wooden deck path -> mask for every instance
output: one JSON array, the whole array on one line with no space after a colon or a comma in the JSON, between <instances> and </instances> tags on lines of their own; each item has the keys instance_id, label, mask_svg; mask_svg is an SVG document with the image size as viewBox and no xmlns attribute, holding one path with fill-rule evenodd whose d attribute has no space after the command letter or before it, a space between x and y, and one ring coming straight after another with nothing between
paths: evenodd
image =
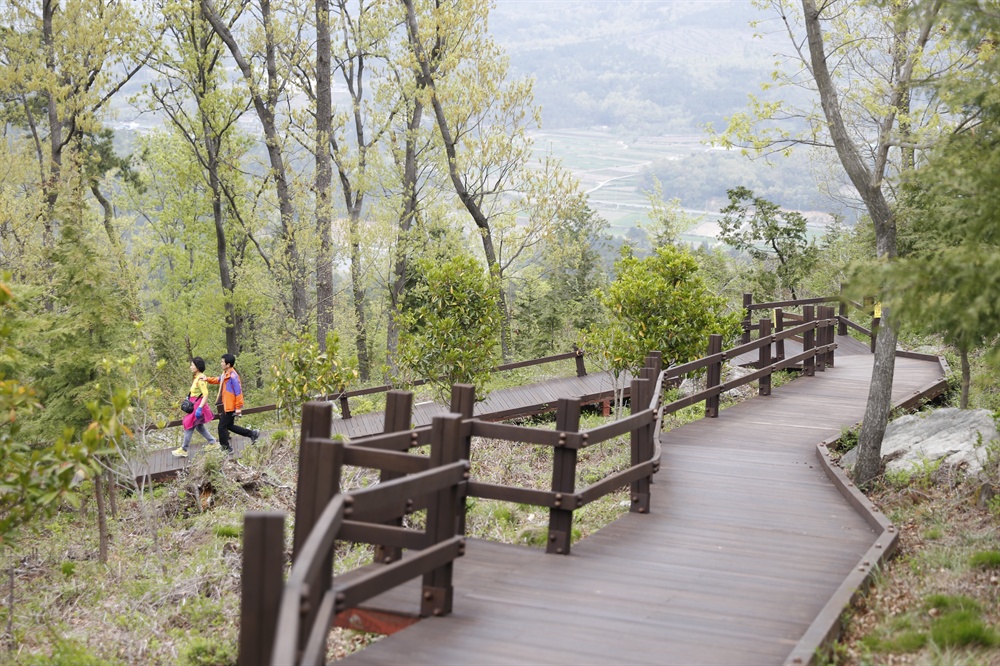
<instances>
[{"instance_id":1,"label":"wooden deck path","mask_svg":"<svg viewBox=\"0 0 1000 666\"><path fill-rule=\"evenodd\" d=\"M474 416L486 420L496 421L550 411L558 398L569 396L580 397L582 404L591 404L613 398L613 379L608 372L598 372L579 377L556 378L533 384L495 390L488 394L485 400L475 403ZM384 412L357 415L349 419L335 419L332 424L332 433L357 438L381 433L384 425ZM431 402L415 404L411 421L414 428L430 425L434 416L445 414L449 411L445 406ZM630 377L626 374L622 380L627 397Z\"/></svg>"},{"instance_id":2,"label":"wooden deck path","mask_svg":"<svg viewBox=\"0 0 1000 666\"><path fill-rule=\"evenodd\" d=\"M358 664L784 664L807 633L805 659L837 616L857 583L857 569L881 544L868 521L859 515L822 470L816 445L863 418L873 356L838 354L836 366L777 388L770 397L759 397L724 410L718 419L704 419L662 434L662 467L652 488L651 514L630 513L573 546L571 556L546 555L540 550L469 539L466 555L454 564L454 612L446 617L425 619L346 658ZM897 358L893 399L898 405L941 388L944 376L938 363L911 358ZM373 599L365 608L416 614L419 589L415 582Z\"/></svg>"}]
</instances>

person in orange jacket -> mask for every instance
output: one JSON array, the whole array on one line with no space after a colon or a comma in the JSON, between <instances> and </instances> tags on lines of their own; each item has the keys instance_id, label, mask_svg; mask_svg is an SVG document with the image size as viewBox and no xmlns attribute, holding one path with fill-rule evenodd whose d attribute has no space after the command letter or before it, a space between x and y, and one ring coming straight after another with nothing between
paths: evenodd
<instances>
[{"instance_id":1,"label":"person in orange jacket","mask_svg":"<svg viewBox=\"0 0 1000 666\"><path fill-rule=\"evenodd\" d=\"M219 416L218 435L222 449L229 453L233 450L229 442L229 433L232 432L250 439L251 443L256 442L260 435L259 430L252 430L235 425L235 418L241 415L244 402L240 378L234 367L236 360L234 355L227 353L221 356L221 362L223 374L219 377L208 377L206 381L210 384L220 385L220 396L222 404L222 412Z\"/></svg>"}]
</instances>

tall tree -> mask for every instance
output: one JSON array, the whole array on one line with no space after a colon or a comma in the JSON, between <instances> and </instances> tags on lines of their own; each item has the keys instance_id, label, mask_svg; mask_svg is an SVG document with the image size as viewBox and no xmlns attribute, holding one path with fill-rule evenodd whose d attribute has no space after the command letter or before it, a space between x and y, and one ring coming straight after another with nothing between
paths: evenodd
<instances>
[{"instance_id":1,"label":"tall tree","mask_svg":"<svg viewBox=\"0 0 1000 666\"><path fill-rule=\"evenodd\" d=\"M528 80L507 81L508 61L488 35L488 2L481 0L470 2L437 0L421 18L413 0L403 0L406 11L407 34L415 59L421 70L447 163L447 172L454 191L473 221L481 237L486 263L495 282L504 317L501 334L502 353L505 359L511 358L509 310L502 282L502 268L494 239L496 222L509 214L506 206L509 198L523 183L524 169L530 156L531 142L526 132L530 125L539 123L538 109L533 104L532 82ZM432 25L422 29L421 20ZM438 52L432 51L432 45L440 47Z\"/></svg>"},{"instance_id":2,"label":"tall tree","mask_svg":"<svg viewBox=\"0 0 1000 666\"><path fill-rule=\"evenodd\" d=\"M228 49L241 73L258 119L263 129L270 168L270 176L273 181L278 203L280 222L280 233L283 245L284 267L291 285L292 316L296 326L301 329L307 326L308 308L306 261L296 235L297 226L296 211L290 172L283 149L284 141L279 128L278 110L286 88L289 66L280 62L283 32L281 23L269 0L260 0L257 14L263 39L261 53L247 52L236 39L229 22L222 17L213 0L200 0L202 12ZM250 58L252 54L260 58L264 76L258 77Z\"/></svg>"},{"instance_id":3,"label":"tall tree","mask_svg":"<svg viewBox=\"0 0 1000 666\"><path fill-rule=\"evenodd\" d=\"M234 294L236 287L228 238L228 219L240 216L237 200L239 188L230 182L235 174L231 165L239 160L236 123L248 109L248 103L238 89L226 85L224 47L218 35L205 19L197 0L177 0L163 4L163 11L169 39L150 64L161 77L149 84L148 89L155 108L166 114L174 128L202 169L210 197L220 286L225 300L225 330L227 351L235 355L241 352L245 314L236 307ZM234 23L241 14L238 7L230 12Z\"/></svg>"},{"instance_id":4,"label":"tall tree","mask_svg":"<svg viewBox=\"0 0 1000 666\"><path fill-rule=\"evenodd\" d=\"M943 7L954 34L965 40L975 57L970 60L970 69L959 76L949 76L938 82L937 90L956 114L969 114L969 120L932 149L923 166L906 180L900 213L912 222L904 240L910 251L895 264L879 267L878 278L895 312L908 325L939 335L959 351L961 368L961 408L968 408L971 378L970 353L989 346L995 359L1000 358L1000 245L1000 192L997 187L997 174L1000 169L1000 60L996 47L1000 39L1000 10L983 7L980 3L961 0Z\"/></svg>"},{"instance_id":5,"label":"tall tree","mask_svg":"<svg viewBox=\"0 0 1000 666\"><path fill-rule=\"evenodd\" d=\"M875 228L875 256L891 261L897 254L897 220L893 206L898 173L914 167L913 148L933 140L942 130L941 101L916 94L924 81L924 72L950 69L962 56L949 46L947 36L937 30L942 0L883 2L868 0L853 2L837 0L818 4L813 0L762 0L757 5L773 10L793 45L789 68L775 74L779 82L813 91L815 106L794 108L787 103L752 99L753 113L734 116L720 143L731 145L738 143L760 152L772 152L803 144L832 150ZM856 481L867 485L879 472L881 443L890 409L897 332L889 310L883 310L884 326L877 342L870 392L860 437ZM804 117L806 129L797 133L780 122ZM915 98L928 100L923 107L915 106Z\"/></svg>"},{"instance_id":6,"label":"tall tree","mask_svg":"<svg viewBox=\"0 0 1000 666\"><path fill-rule=\"evenodd\" d=\"M790 292L792 300L799 299L795 289L816 263L817 247L806 238L806 218L796 211L784 211L776 204L758 196L746 187L738 187L727 191L731 203L720 211L723 215L720 225L720 240L749 255L756 263L757 283L766 289L768 297L774 296L780 290Z\"/></svg>"},{"instance_id":7,"label":"tall tree","mask_svg":"<svg viewBox=\"0 0 1000 666\"><path fill-rule=\"evenodd\" d=\"M325 351L327 338L333 327L333 258L331 238L332 228L332 163L331 144L333 140L332 125L332 61L329 0L315 0L316 41L315 46L315 170L316 232L319 239L319 247L316 260L316 284L317 298L316 313L318 346Z\"/></svg>"},{"instance_id":8,"label":"tall tree","mask_svg":"<svg viewBox=\"0 0 1000 666\"><path fill-rule=\"evenodd\" d=\"M93 158L100 161L100 155L73 156L89 148L85 137L101 135L103 118L111 100L145 63L150 45L157 37L148 31L146 9L140 5L103 0L93 2L81 0L14 0L0 4L0 24L4 28L0 43L0 91L21 107L35 146L42 207L33 214L41 224L41 243L45 252L52 251L58 238L57 219L70 220L56 209L59 197L67 191L76 175L64 173L68 166L84 170ZM39 276L45 284L45 271Z\"/></svg>"}]
</instances>

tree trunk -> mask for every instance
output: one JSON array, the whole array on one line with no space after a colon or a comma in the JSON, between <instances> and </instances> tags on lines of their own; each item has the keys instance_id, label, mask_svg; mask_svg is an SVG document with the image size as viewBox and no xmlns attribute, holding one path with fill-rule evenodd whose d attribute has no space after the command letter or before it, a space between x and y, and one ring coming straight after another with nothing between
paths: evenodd
<instances>
[{"instance_id":1,"label":"tree trunk","mask_svg":"<svg viewBox=\"0 0 1000 666\"><path fill-rule=\"evenodd\" d=\"M350 212L350 232L351 275L352 293L354 302L356 331L355 335L356 349L358 360L358 372L359 380L363 382L368 381L370 374L370 359L367 338L367 326L365 308L365 292L363 282L363 273L361 265L360 230L360 210L356 208Z\"/></svg>"},{"instance_id":2,"label":"tree trunk","mask_svg":"<svg viewBox=\"0 0 1000 666\"><path fill-rule=\"evenodd\" d=\"M317 336L320 349L325 351L327 334L333 329L333 262L331 236L332 224L331 195L332 173L331 139L332 123L332 96L331 41L329 25L329 0L316 0L315 9L317 30L316 47L316 168L315 178L316 198L316 230L319 241L316 270L317 322Z\"/></svg>"},{"instance_id":3,"label":"tree trunk","mask_svg":"<svg viewBox=\"0 0 1000 666\"><path fill-rule=\"evenodd\" d=\"M110 469L106 470L107 490L107 496L109 500L109 505L112 518L116 519L118 518L117 497L117 487L118 487L115 475Z\"/></svg>"},{"instance_id":4,"label":"tree trunk","mask_svg":"<svg viewBox=\"0 0 1000 666\"><path fill-rule=\"evenodd\" d=\"M398 320L401 310L407 276L407 262L409 254L409 233L414 224L417 207L417 195L416 134L422 122L423 104L419 97L419 90L414 99L408 122L404 153L403 176L403 210L399 220L393 268L393 281L390 292L390 308L387 326L387 362L393 379L399 376L398 356L399 328Z\"/></svg>"},{"instance_id":5,"label":"tree trunk","mask_svg":"<svg viewBox=\"0 0 1000 666\"><path fill-rule=\"evenodd\" d=\"M891 409L891 390L894 372L894 360L897 337L896 326L885 325L880 328L876 344L871 386L864 418L859 435L858 456L854 471L855 481L860 485L869 483L881 473L881 445ZM883 309L882 323L887 322L888 314L887 309ZM877 445L865 445L866 442L876 442ZM886 358L890 359L887 368L885 362Z\"/></svg>"},{"instance_id":6,"label":"tree trunk","mask_svg":"<svg viewBox=\"0 0 1000 666\"><path fill-rule=\"evenodd\" d=\"M960 409L968 409L969 392L971 380L971 369L968 348L964 346L960 347L961 381Z\"/></svg>"},{"instance_id":7,"label":"tree trunk","mask_svg":"<svg viewBox=\"0 0 1000 666\"><path fill-rule=\"evenodd\" d=\"M234 292L235 286L231 275L228 256L228 244L225 227L225 213L222 199L224 195L223 188L219 174L221 137L215 136L206 113L202 110L202 123L206 156L206 164L212 200L212 212L217 245L217 260L226 316L225 329L227 352L238 356L241 350L242 326L242 317L237 314L234 301ZM201 108L202 101L198 100Z\"/></svg>"},{"instance_id":8,"label":"tree trunk","mask_svg":"<svg viewBox=\"0 0 1000 666\"><path fill-rule=\"evenodd\" d=\"M58 101L51 90L46 93L49 128L49 137L50 155L48 180L44 185L47 214L44 221L43 244L47 249L54 245L54 222L55 208L58 196L58 186L61 176L63 142L63 122L58 113ZM43 0L42 5L42 43L46 50L46 68L51 77L56 77L56 61L53 31L53 18L60 4L54 0Z\"/></svg>"},{"instance_id":9,"label":"tree trunk","mask_svg":"<svg viewBox=\"0 0 1000 666\"><path fill-rule=\"evenodd\" d=\"M802 5L812 72L833 143L843 168L862 199L873 222L876 238L876 253L879 258L890 260L896 256L896 220L882 189L890 144L890 132L897 116L896 111L907 97L915 61L910 54L894 49L894 59L906 58L899 68L899 79L890 99L889 109L882 121L873 170L867 167L843 120L837 90L829 70L820 21L820 13L814 0L802 0ZM882 320L884 324L877 340L871 385L858 446L859 456L855 471L855 482L863 487L869 484L879 472L881 445L891 405L891 394L897 336L895 324L884 309ZM931 3L915 49L920 50L926 43L940 4L939 0Z\"/></svg>"},{"instance_id":10,"label":"tree trunk","mask_svg":"<svg viewBox=\"0 0 1000 666\"><path fill-rule=\"evenodd\" d=\"M13 629L13 622L15 603L15 574L13 557L11 557L9 569L9 585L8 608L8 614L6 631L8 638L8 651L13 652L16 646Z\"/></svg>"},{"instance_id":11,"label":"tree trunk","mask_svg":"<svg viewBox=\"0 0 1000 666\"><path fill-rule=\"evenodd\" d=\"M99 541L99 558L101 563L107 563L108 551L108 529L106 512L103 473L99 473L94 478L94 483L98 517Z\"/></svg>"}]
</instances>

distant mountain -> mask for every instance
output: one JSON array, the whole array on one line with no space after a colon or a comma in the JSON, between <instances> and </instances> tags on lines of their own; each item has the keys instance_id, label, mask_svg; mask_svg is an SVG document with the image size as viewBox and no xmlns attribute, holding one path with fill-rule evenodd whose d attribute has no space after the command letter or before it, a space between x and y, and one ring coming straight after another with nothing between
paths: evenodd
<instances>
[{"instance_id":1,"label":"distant mountain","mask_svg":"<svg viewBox=\"0 0 1000 666\"><path fill-rule=\"evenodd\" d=\"M497 0L489 30L510 55L514 75L536 77L536 100L543 106L543 122L547 129L602 126L619 127L651 134L688 132L702 128L708 121L720 125L723 117L745 107L747 93L758 91L759 82L769 78L774 59L772 54L780 48L778 38L756 39L749 21L763 17L747 0L668 0L662 1L614 0Z\"/></svg>"}]
</instances>

